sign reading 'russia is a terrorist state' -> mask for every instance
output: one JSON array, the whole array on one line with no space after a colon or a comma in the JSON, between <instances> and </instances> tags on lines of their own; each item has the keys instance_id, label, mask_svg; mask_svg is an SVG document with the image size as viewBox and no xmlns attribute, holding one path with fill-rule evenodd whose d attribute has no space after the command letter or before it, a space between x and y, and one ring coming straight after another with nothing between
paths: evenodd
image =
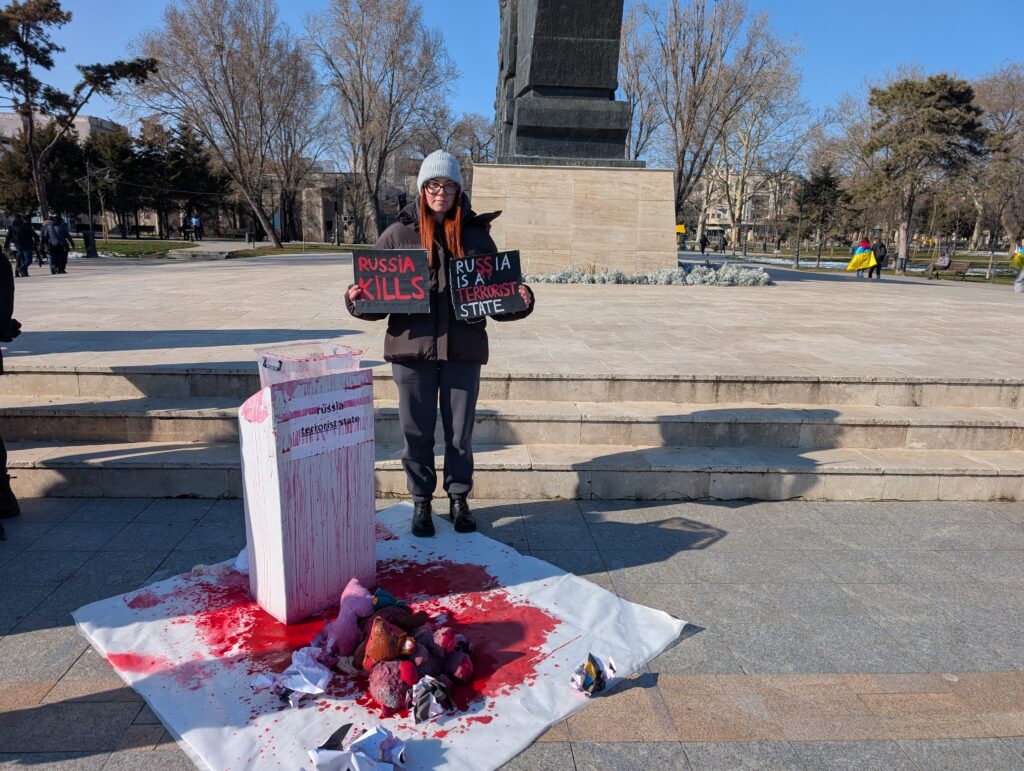
<instances>
[{"instance_id":1,"label":"sign reading 'russia is a terrorist state'","mask_svg":"<svg viewBox=\"0 0 1024 771\"><path fill-rule=\"evenodd\" d=\"M369 250L354 252L353 263L355 283L361 290L360 298L355 301L357 311L367 313L405 313L409 314L430 313L429 275L428 256L426 250Z\"/></svg>"},{"instance_id":2,"label":"sign reading 'russia is a terrorist state'","mask_svg":"<svg viewBox=\"0 0 1024 771\"><path fill-rule=\"evenodd\" d=\"M461 320L479 318L521 311L528 307L518 292L522 282L519 251L512 251L454 259L450 262L449 273L452 298L457 318Z\"/></svg>"}]
</instances>

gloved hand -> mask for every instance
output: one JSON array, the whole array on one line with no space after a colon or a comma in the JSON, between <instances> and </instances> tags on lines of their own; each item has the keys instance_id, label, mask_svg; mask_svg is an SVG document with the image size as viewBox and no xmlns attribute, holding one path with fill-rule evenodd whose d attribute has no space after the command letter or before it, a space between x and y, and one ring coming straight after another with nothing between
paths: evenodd
<instances>
[{"instance_id":1,"label":"gloved hand","mask_svg":"<svg viewBox=\"0 0 1024 771\"><path fill-rule=\"evenodd\" d=\"M12 318L8 324L0 324L0 342L11 342L20 335L22 326L20 322Z\"/></svg>"}]
</instances>

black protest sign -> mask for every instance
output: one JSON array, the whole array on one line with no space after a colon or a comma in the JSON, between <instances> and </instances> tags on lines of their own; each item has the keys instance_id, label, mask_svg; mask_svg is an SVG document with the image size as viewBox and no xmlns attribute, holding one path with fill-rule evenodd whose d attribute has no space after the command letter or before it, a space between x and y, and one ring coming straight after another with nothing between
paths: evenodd
<instances>
[{"instance_id":1,"label":"black protest sign","mask_svg":"<svg viewBox=\"0 0 1024 771\"><path fill-rule=\"evenodd\" d=\"M353 253L354 282L362 291L360 298L355 301L355 307L358 312L419 314L430 312L430 290L428 256L427 250L410 249L406 250L375 250L357 251Z\"/></svg>"},{"instance_id":2,"label":"black protest sign","mask_svg":"<svg viewBox=\"0 0 1024 771\"><path fill-rule=\"evenodd\" d=\"M522 280L519 251L512 251L476 256L469 256L451 260L449 266L449 276L452 298L457 318L461 320L474 319L526 310L527 306L519 292Z\"/></svg>"}]
</instances>

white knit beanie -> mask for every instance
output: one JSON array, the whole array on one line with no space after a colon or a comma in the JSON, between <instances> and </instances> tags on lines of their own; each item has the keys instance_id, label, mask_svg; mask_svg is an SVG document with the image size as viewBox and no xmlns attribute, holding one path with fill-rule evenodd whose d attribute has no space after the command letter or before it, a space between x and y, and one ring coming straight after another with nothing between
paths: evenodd
<instances>
[{"instance_id":1,"label":"white knit beanie","mask_svg":"<svg viewBox=\"0 0 1024 771\"><path fill-rule=\"evenodd\" d=\"M462 189L463 183L459 162L452 154L438 149L426 157L422 163L417 180L417 189L421 190L426 182L435 178L447 178L457 183Z\"/></svg>"}]
</instances>

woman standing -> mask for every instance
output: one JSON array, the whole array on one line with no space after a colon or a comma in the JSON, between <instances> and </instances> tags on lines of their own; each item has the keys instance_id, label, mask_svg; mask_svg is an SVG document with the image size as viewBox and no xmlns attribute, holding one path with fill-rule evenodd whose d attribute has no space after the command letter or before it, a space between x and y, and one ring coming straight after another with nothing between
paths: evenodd
<instances>
[{"instance_id":1,"label":"woman standing","mask_svg":"<svg viewBox=\"0 0 1024 771\"><path fill-rule=\"evenodd\" d=\"M375 249L424 249L428 251L430 271L430 312L426 314L382 314L358 313L354 303L362 295L359 286L351 285L346 292L346 308L355 317L371 320L388 319L383 358L391 363L399 395L399 416L405 439L402 460L414 506L412 533L418 536L433 536L431 501L437 478L434 463L434 432L439 402L445 443L443 487L450 499L449 512L456 531L469 533L477 528L466 498L472 488L473 460L471 441L482 365L489 359L485 319L470 323L456 319L448 282L449 263L462 257L497 252L497 248L488 233L487 220L470 210L468 197L462 192L462 178L458 160L440 149L425 158L417 178L418 198L400 212L398 221L385 230L375 244ZM533 292L524 285L519 289L527 310L493 317L497 322L523 318L533 311Z\"/></svg>"}]
</instances>

